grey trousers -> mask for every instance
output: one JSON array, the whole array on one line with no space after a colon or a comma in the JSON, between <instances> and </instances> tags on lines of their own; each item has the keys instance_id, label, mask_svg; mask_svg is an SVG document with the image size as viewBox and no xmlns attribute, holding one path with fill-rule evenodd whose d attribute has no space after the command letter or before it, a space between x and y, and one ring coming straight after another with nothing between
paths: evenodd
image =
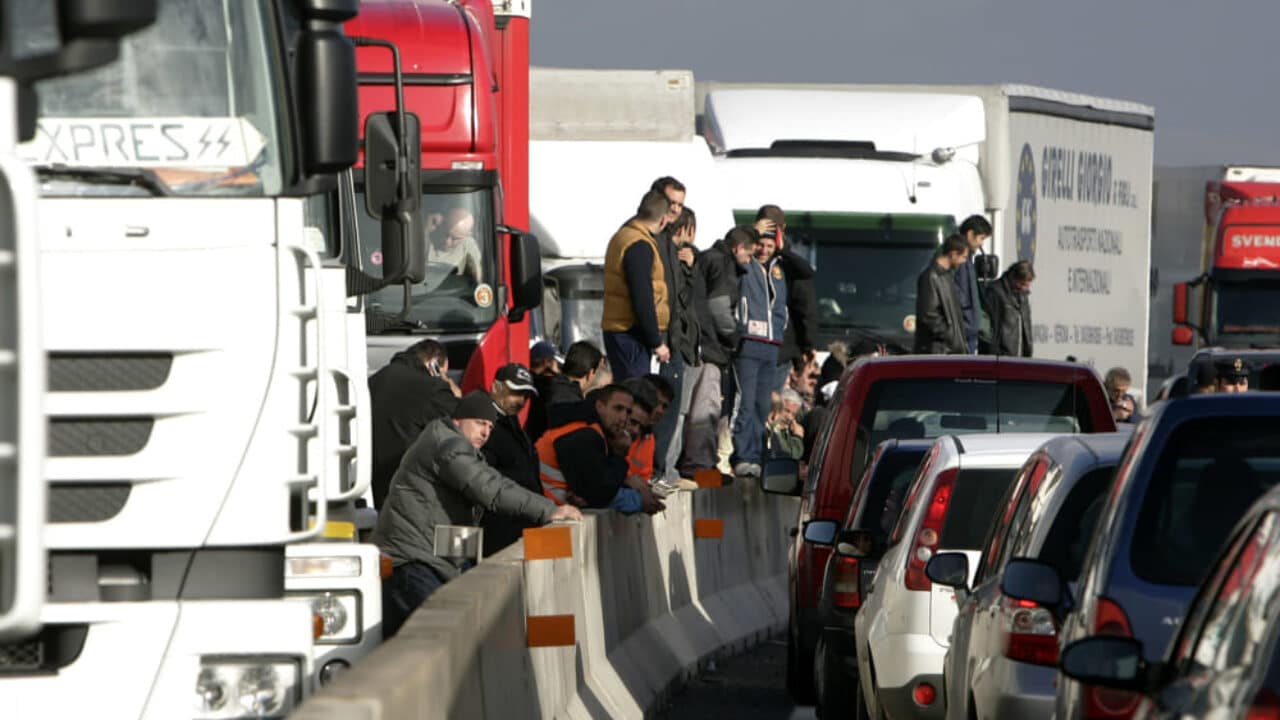
<instances>
[{"instance_id":1,"label":"grey trousers","mask_svg":"<svg viewBox=\"0 0 1280 720\"><path fill-rule=\"evenodd\" d=\"M685 382L691 393L688 414L684 432L684 452L679 467L687 477L695 470L715 468L717 464L717 426L720 419L722 403L721 369L711 363L703 363L695 382Z\"/></svg>"}]
</instances>

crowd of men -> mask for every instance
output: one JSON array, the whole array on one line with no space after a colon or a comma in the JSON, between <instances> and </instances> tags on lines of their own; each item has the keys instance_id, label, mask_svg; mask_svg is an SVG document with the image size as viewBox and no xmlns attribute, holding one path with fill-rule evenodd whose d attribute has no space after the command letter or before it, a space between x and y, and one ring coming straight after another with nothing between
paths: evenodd
<instances>
[{"instance_id":1,"label":"crowd of men","mask_svg":"<svg viewBox=\"0 0 1280 720\"><path fill-rule=\"evenodd\" d=\"M403 351L370 378L373 407L373 497L379 519L372 539L393 562L393 572L384 584L384 635L391 636L417 605L470 562L453 548L437 548L440 528L481 526L486 556L516 541L525 528L580 516L579 507L651 514L664 510L664 497L692 486L689 479L709 472L726 478L760 478L769 459L790 458L804 466L843 367L855 357L884 353L884 348L868 342L854 348L835 342L821 369L816 362L817 305L811 264L788 246L785 211L773 204L760 207L753 223L734 226L705 251L696 250L697 214L685 204L687 188L674 177L657 178L604 248L603 347L578 341L562 355L546 341L531 348L529 368L515 363L498 369L489 391L463 395L450 378L446 347L427 339ZM995 353L1029 357L1032 339L1028 293L1034 273L1029 263L1015 263L1000 279L980 284L969 260L992 232L987 220L975 215L947 240L920 276L915 351L930 353ZM466 234L467 216L443 216L432 226L436 251L454 250L463 269L468 254L464 243L449 240Z\"/></svg>"}]
</instances>

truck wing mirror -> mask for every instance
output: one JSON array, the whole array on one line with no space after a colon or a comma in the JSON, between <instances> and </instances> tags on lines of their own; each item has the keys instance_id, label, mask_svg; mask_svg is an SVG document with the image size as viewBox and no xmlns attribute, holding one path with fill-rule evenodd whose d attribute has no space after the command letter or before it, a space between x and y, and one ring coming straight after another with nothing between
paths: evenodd
<instances>
[{"instance_id":1,"label":"truck wing mirror","mask_svg":"<svg viewBox=\"0 0 1280 720\"><path fill-rule=\"evenodd\" d=\"M974 265L975 275L977 279L987 281L996 279L999 275L999 257L993 254L984 254L975 256L974 261Z\"/></svg>"},{"instance_id":2,"label":"truck wing mirror","mask_svg":"<svg viewBox=\"0 0 1280 720\"><path fill-rule=\"evenodd\" d=\"M1195 333L1193 329L1185 325L1175 326L1172 330L1172 344L1179 346L1189 346L1193 344L1195 337Z\"/></svg>"},{"instance_id":3,"label":"truck wing mirror","mask_svg":"<svg viewBox=\"0 0 1280 720\"><path fill-rule=\"evenodd\" d=\"M381 222L383 280L392 285L404 281L419 282L425 277L427 256L426 238L419 209L421 201L421 170L420 121L416 114L404 112L404 140L402 144L398 115L394 111L369 114L364 128L364 153L365 159L364 188L366 211Z\"/></svg>"},{"instance_id":4,"label":"truck wing mirror","mask_svg":"<svg viewBox=\"0 0 1280 720\"><path fill-rule=\"evenodd\" d=\"M1172 308L1173 318L1173 322L1178 325L1186 325L1188 316L1188 283L1184 282L1180 282L1173 285L1173 304Z\"/></svg>"},{"instance_id":5,"label":"truck wing mirror","mask_svg":"<svg viewBox=\"0 0 1280 720\"><path fill-rule=\"evenodd\" d=\"M510 233L510 259L512 307L508 313L508 319L514 322L519 322L527 312L539 307L543 298L543 278L541 268L541 258L539 241L534 234L509 228L502 229Z\"/></svg>"},{"instance_id":6,"label":"truck wing mirror","mask_svg":"<svg viewBox=\"0 0 1280 720\"><path fill-rule=\"evenodd\" d=\"M358 109L353 101L358 91L354 46L343 33L340 25L334 24L330 29L307 30L298 41L299 68L299 115L304 146L303 165L308 175L320 175L339 172L352 166L357 159L359 122Z\"/></svg>"}]
</instances>

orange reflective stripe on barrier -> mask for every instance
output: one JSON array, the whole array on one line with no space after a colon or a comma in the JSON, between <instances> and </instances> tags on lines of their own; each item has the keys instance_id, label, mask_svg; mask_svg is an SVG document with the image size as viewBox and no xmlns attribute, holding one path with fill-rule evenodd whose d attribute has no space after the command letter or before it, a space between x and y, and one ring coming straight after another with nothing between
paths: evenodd
<instances>
[{"instance_id":1,"label":"orange reflective stripe on barrier","mask_svg":"<svg viewBox=\"0 0 1280 720\"><path fill-rule=\"evenodd\" d=\"M694 537L699 538L716 539L723 538L724 532L724 525L723 520L717 519L695 519L694 524Z\"/></svg>"},{"instance_id":2,"label":"orange reflective stripe on barrier","mask_svg":"<svg viewBox=\"0 0 1280 720\"><path fill-rule=\"evenodd\" d=\"M715 468L696 470L692 478L699 488L718 488L723 486L723 477L720 471Z\"/></svg>"},{"instance_id":3,"label":"orange reflective stripe on barrier","mask_svg":"<svg viewBox=\"0 0 1280 720\"><path fill-rule=\"evenodd\" d=\"M523 529L524 558L526 561L565 558L573 557L572 539L570 527L562 525Z\"/></svg>"},{"instance_id":4,"label":"orange reflective stripe on barrier","mask_svg":"<svg viewBox=\"0 0 1280 720\"><path fill-rule=\"evenodd\" d=\"M574 615L548 615L544 616L527 616L527 647L557 647L572 646L576 644Z\"/></svg>"}]
</instances>

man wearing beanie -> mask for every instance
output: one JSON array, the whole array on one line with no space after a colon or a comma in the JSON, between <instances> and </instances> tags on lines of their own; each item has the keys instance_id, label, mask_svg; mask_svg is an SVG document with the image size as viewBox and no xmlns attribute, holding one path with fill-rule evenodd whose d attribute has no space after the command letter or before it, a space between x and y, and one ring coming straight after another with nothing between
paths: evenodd
<instances>
[{"instance_id":1,"label":"man wearing beanie","mask_svg":"<svg viewBox=\"0 0 1280 720\"><path fill-rule=\"evenodd\" d=\"M557 520L580 520L582 514L573 506L560 506L543 496L525 489L487 465L480 451L500 414L487 392L475 391L462 397L451 417L432 420L409 448L393 478L385 508L381 510L373 541L393 561L394 571L383 583L383 637L391 637L410 614L439 587L460 574L460 567L435 553L434 536L436 525L476 525L477 511L515 517L540 525Z\"/></svg>"}]
</instances>

